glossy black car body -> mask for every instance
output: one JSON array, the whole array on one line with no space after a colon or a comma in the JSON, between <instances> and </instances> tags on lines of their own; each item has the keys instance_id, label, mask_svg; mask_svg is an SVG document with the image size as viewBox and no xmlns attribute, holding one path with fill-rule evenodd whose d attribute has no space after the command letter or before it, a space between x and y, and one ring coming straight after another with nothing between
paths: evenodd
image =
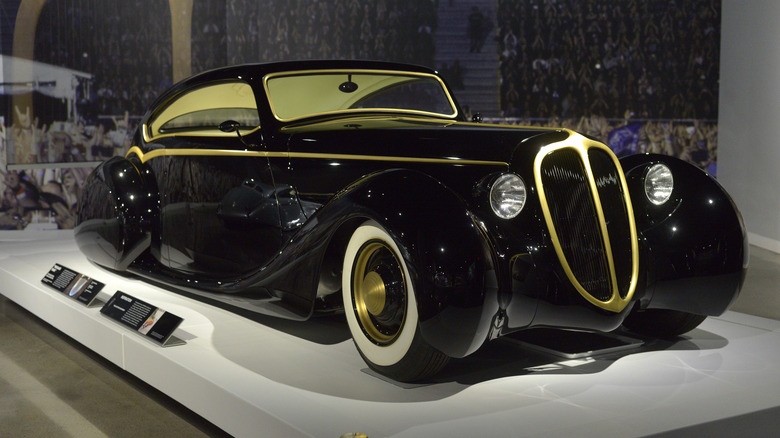
<instances>
[{"instance_id":1,"label":"glossy black car body","mask_svg":"<svg viewBox=\"0 0 780 438\"><path fill-rule=\"evenodd\" d=\"M94 262L115 270L129 271L241 309L302 320L319 311L344 309L358 349L372 368L400 380L416 380L438 371L449 357L465 357L490 339L525 328L543 326L608 331L624 324L643 333L670 336L690 330L708 315L722 314L739 293L746 267L746 236L737 207L714 179L689 164L668 156L636 155L618 160L604 145L567 130L512 127L469 123L434 71L419 67L375 62L323 61L235 66L207 72L179 83L159 98L145 116L127 157L110 159L96 169L85 184L76 235L80 248ZM405 109L386 96L417 82L434 87L441 105L428 108L424 91ZM651 169L673 183L662 202L652 202L647 194L656 179ZM213 110L208 106L232 92L242 103ZM518 215L502 219L494 208L515 208L522 197L524 203ZM327 105L328 96L347 101L334 109ZM348 93L366 93L354 103ZM321 81L309 90L306 81Z\"/></svg>"}]
</instances>

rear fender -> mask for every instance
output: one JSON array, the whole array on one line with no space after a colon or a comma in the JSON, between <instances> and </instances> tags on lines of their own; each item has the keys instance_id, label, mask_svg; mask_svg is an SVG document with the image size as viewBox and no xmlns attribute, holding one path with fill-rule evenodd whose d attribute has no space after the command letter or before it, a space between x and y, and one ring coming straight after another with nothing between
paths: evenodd
<instances>
[{"instance_id":1,"label":"rear fender","mask_svg":"<svg viewBox=\"0 0 780 438\"><path fill-rule=\"evenodd\" d=\"M141 163L136 164L122 157L114 157L102 163L88 176L82 189L82 194L78 212L78 224L74 231L76 241L80 249L91 261L108 268L121 271L126 270L129 264L151 245L151 231L155 221L159 222L159 196L153 176Z\"/></svg>"}]
</instances>

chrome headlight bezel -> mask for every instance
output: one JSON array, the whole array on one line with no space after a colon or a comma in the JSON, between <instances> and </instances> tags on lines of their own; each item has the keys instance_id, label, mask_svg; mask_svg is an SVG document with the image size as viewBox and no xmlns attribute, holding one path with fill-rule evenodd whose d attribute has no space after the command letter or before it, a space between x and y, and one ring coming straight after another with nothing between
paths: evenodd
<instances>
[{"instance_id":1,"label":"chrome headlight bezel","mask_svg":"<svg viewBox=\"0 0 780 438\"><path fill-rule=\"evenodd\" d=\"M527 198L527 190L524 180L519 176L513 173L506 173L499 176L492 184L489 193L489 201L491 209L497 217L507 220L517 217L524 208Z\"/></svg>"},{"instance_id":2,"label":"chrome headlight bezel","mask_svg":"<svg viewBox=\"0 0 780 438\"><path fill-rule=\"evenodd\" d=\"M644 180L644 190L647 200L654 205L659 206L664 204L670 200L674 189L674 178L671 169L666 165L662 163L657 163L648 167L645 173Z\"/></svg>"}]
</instances>

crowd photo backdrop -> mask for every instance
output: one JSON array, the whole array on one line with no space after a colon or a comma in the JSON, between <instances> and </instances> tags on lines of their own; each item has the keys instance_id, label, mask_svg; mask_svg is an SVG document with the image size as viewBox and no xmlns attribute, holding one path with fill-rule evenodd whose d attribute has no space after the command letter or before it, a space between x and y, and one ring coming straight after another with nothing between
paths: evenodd
<instances>
[{"instance_id":1,"label":"crowd photo backdrop","mask_svg":"<svg viewBox=\"0 0 780 438\"><path fill-rule=\"evenodd\" d=\"M717 175L717 127L721 0L422 0L107 0L0 0L0 108L0 189L4 190L0 210L0 230L73 228L82 183L92 168L101 161L128 151L136 125L152 101L175 82L208 69L231 64L313 59L370 59L419 64L434 68L444 76L467 113L480 113L486 122L571 128L605 141L619 156L647 152L677 156Z\"/></svg>"}]
</instances>

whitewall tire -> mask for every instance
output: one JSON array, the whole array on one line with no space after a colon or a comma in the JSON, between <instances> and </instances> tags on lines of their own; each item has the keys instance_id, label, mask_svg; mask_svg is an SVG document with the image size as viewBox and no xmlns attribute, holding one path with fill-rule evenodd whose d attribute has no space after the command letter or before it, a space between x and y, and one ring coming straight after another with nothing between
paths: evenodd
<instances>
[{"instance_id":1,"label":"whitewall tire","mask_svg":"<svg viewBox=\"0 0 780 438\"><path fill-rule=\"evenodd\" d=\"M419 380L436 372L446 364L448 357L429 346L419 335L418 326L419 319L414 287L407 265L397 244L384 228L374 221L366 221L355 230L347 246L343 263L342 292L347 323L358 350L368 365L374 370L397 380L406 381Z\"/></svg>"}]
</instances>

